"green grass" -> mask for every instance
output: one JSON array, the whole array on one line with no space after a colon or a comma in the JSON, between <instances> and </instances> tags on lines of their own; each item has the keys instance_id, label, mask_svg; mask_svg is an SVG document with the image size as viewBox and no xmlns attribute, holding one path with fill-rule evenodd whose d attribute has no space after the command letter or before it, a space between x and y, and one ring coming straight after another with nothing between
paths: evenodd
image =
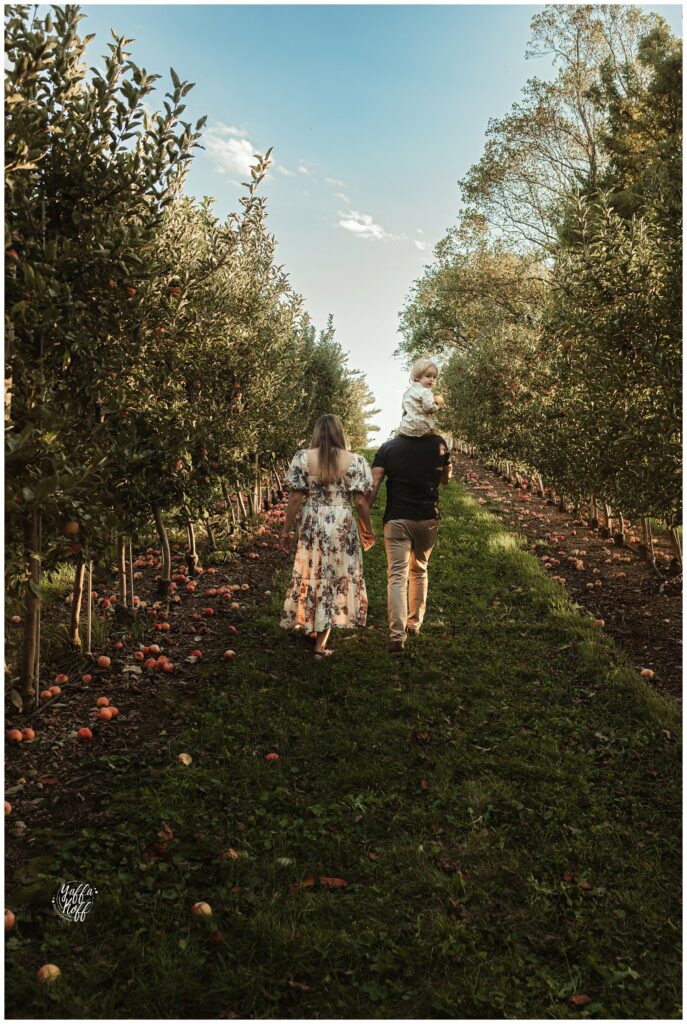
<instances>
[{"instance_id":1,"label":"green grass","mask_svg":"<svg viewBox=\"0 0 687 1024\"><path fill-rule=\"evenodd\" d=\"M370 628L333 637L337 657L318 664L304 653L305 644L277 627L284 579L274 581L272 605L243 626L232 667L196 666L204 681L181 735L171 737L167 762L150 765L133 755L102 762L93 751L92 773L102 773L103 806L121 816L120 824L75 835L31 832L37 862L10 884L7 898L20 923L8 951L6 986L10 1017L217 1017L219 1013L262 1018L679 1017L680 752L678 711L649 689L607 640L493 518L454 484L442 493L443 520L430 565L430 598L425 630L401 660L386 655L384 544L366 554ZM62 879L89 880L100 892L85 924L66 924L49 917L49 897ZM165 862L141 859L163 820L175 832ZM57 985L39 990L33 972L45 961L58 962L64 975ZM309 875L344 878L346 889L289 889ZM197 899L213 906L212 926L190 918L189 907ZM174 761L180 750L194 755L187 770ZM569 997L584 994L592 1001L578 1010ZM222 929L223 945L211 942L211 927ZM279 762L264 761L269 751L279 751ZM219 857L231 846L239 859Z\"/></svg>"}]
</instances>

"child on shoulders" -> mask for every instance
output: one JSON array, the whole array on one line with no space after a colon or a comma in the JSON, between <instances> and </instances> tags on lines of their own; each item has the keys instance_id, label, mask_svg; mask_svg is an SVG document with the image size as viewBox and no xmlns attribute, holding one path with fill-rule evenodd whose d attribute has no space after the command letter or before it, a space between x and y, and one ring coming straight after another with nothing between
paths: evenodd
<instances>
[{"instance_id":1,"label":"child on shoulders","mask_svg":"<svg viewBox=\"0 0 687 1024\"><path fill-rule=\"evenodd\" d=\"M434 414L445 407L444 399L433 391L438 375L438 369L435 363L426 358L417 360L411 370L410 379L411 385L404 393L402 402L403 416L395 436L416 437L435 433Z\"/></svg>"}]
</instances>

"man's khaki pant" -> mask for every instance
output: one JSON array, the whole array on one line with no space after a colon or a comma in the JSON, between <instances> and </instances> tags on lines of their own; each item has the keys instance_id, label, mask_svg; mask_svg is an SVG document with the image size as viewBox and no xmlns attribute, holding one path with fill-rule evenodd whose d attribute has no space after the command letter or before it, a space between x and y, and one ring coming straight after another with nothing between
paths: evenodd
<instances>
[{"instance_id":1,"label":"man's khaki pant","mask_svg":"<svg viewBox=\"0 0 687 1024\"><path fill-rule=\"evenodd\" d=\"M384 525L384 538L387 558L388 592L388 614L391 640L404 642L406 638L406 628L419 629L424 618L428 587L427 564L436 539L438 524L437 519L425 520L398 519L389 521Z\"/></svg>"}]
</instances>

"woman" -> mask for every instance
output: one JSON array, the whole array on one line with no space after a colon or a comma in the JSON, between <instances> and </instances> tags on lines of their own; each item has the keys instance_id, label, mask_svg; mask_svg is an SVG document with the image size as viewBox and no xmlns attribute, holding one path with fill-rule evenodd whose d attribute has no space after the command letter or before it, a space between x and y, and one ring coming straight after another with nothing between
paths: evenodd
<instances>
[{"instance_id":1,"label":"woman","mask_svg":"<svg viewBox=\"0 0 687 1024\"><path fill-rule=\"evenodd\" d=\"M320 417L315 425L310 449L296 451L286 478L290 493L280 544L286 553L290 552L293 524L300 512L299 534L292 576L287 592L280 626L285 628L299 627L316 632L315 657L319 660L333 653L326 647L331 627L351 628L365 625L368 605L363 570L361 544L367 551L375 542L366 495L372 488L371 470L363 457L349 451L342 424L336 416L328 414ZM360 537L350 503L351 496L360 519Z\"/></svg>"}]
</instances>

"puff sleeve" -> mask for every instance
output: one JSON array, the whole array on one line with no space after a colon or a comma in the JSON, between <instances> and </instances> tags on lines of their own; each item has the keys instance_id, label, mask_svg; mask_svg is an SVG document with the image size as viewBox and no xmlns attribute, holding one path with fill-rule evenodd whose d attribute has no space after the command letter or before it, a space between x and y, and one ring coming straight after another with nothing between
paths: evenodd
<instances>
[{"instance_id":1,"label":"puff sleeve","mask_svg":"<svg viewBox=\"0 0 687 1024\"><path fill-rule=\"evenodd\" d=\"M371 471L368 462L361 455L356 455L350 474L349 486L348 488L350 492L368 493L372 488L373 483Z\"/></svg>"},{"instance_id":2,"label":"puff sleeve","mask_svg":"<svg viewBox=\"0 0 687 1024\"><path fill-rule=\"evenodd\" d=\"M308 491L309 485L307 466L307 453L305 449L300 449L295 454L290 465L284 481L289 491Z\"/></svg>"}]
</instances>

